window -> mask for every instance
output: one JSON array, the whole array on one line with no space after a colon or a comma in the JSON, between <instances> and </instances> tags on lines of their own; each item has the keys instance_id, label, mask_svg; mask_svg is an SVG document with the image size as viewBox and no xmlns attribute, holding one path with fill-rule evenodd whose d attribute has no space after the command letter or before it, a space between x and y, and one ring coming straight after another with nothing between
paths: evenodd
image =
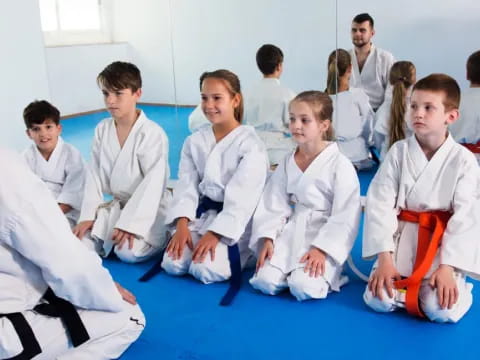
<instances>
[{"instance_id":1,"label":"window","mask_svg":"<svg viewBox=\"0 0 480 360\"><path fill-rule=\"evenodd\" d=\"M105 6L104 1L100 0L39 0L42 29L46 46L67 45L93 43L102 43L111 41L111 36L105 16Z\"/></svg>"}]
</instances>

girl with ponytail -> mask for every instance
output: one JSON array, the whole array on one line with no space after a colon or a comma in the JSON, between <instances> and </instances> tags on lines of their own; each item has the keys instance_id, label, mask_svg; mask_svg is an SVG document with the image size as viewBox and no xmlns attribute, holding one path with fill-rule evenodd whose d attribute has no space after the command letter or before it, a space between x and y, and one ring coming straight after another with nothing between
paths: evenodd
<instances>
[{"instance_id":1,"label":"girl with ponytail","mask_svg":"<svg viewBox=\"0 0 480 360\"><path fill-rule=\"evenodd\" d=\"M411 134L411 130L408 129L406 120L409 99L412 87L416 80L416 70L414 65L409 61L399 61L394 64L390 70L389 81L391 85L391 89L387 91L384 102L378 110L376 116L374 135L375 146L380 150L380 157L383 159L387 151L396 141L401 140L407 137Z\"/></svg>"},{"instance_id":2,"label":"girl with ponytail","mask_svg":"<svg viewBox=\"0 0 480 360\"><path fill-rule=\"evenodd\" d=\"M366 169L371 167L373 163L369 155L369 148L372 136L374 112L369 104L369 99L363 89L357 88L350 88L349 83L352 70L351 58L349 53L343 49L337 49L332 52L328 59L328 70L327 87L326 91L330 96L333 102L334 109L333 118L333 126L340 151L347 156L357 169Z\"/></svg>"}]
</instances>

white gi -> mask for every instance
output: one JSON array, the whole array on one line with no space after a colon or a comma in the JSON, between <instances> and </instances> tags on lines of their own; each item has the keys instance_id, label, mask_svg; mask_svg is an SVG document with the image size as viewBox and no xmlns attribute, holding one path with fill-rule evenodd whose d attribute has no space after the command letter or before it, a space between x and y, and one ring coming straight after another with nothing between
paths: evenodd
<instances>
[{"instance_id":1,"label":"white gi","mask_svg":"<svg viewBox=\"0 0 480 360\"><path fill-rule=\"evenodd\" d=\"M254 127L261 140L265 143L271 165L277 164L296 146L291 137L287 136L289 123L289 103L296 95L293 91L282 85L278 78L264 78L245 93L245 106L244 123Z\"/></svg>"},{"instance_id":2,"label":"white gi","mask_svg":"<svg viewBox=\"0 0 480 360\"><path fill-rule=\"evenodd\" d=\"M380 160L383 160L388 150L389 134L389 127L393 88L391 86L386 89L384 101L375 114L373 138L375 147L380 151ZM409 113L410 109L409 105L410 101L410 97L413 86L412 86L407 90L406 101L406 109L404 117L406 125L406 137L410 137L414 132L410 129L410 123L408 120L410 117Z\"/></svg>"},{"instance_id":3,"label":"white gi","mask_svg":"<svg viewBox=\"0 0 480 360\"><path fill-rule=\"evenodd\" d=\"M5 150L0 150L0 166L3 172L0 181L0 314L22 313L31 327L42 351L34 360L66 359L71 360L96 359L94 360L117 358L135 341L143 330L145 323L144 316L138 305L133 306L123 301L108 271L102 267L100 258L92 252L87 250L72 233L65 218L44 183L29 170L17 155ZM61 318L53 318L38 314L32 310L40 301L49 286L57 295L75 305L90 337L89 341L73 349ZM5 317L0 317L0 359L14 357L23 351L18 335L11 322Z\"/></svg>"},{"instance_id":4,"label":"white gi","mask_svg":"<svg viewBox=\"0 0 480 360\"><path fill-rule=\"evenodd\" d=\"M360 73L358 63L354 49L349 51L352 61L352 74L350 80L350 86L364 89L369 98L371 106L375 112L383 102L386 88L389 83L389 74L391 66L393 65L395 61L393 55L387 51L376 47L372 43L370 52Z\"/></svg>"},{"instance_id":5,"label":"white gi","mask_svg":"<svg viewBox=\"0 0 480 360\"><path fill-rule=\"evenodd\" d=\"M198 130L203 127L207 127L211 125L210 121L207 119L201 107L201 104L198 104L188 118L188 127L190 132L192 133Z\"/></svg>"},{"instance_id":6,"label":"white gi","mask_svg":"<svg viewBox=\"0 0 480 360\"><path fill-rule=\"evenodd\" d=\"M480 88L470 88L461 94L461 98L459 112L459 119L450 126L451 133L455 140L461 143L469 143L474 144L480 141ZM475 154L478 162L480 165L480 154Z\"/></svg>"},{"instance_id":7,"label":"white gi","mask_svg":"<svg viewBox=\"0 0 480 360\"><path fill-rule=\"evenodd\" d=\"M97 125L92 147L91 161L87 175L84 198L79 221L95 220L92 231L87 233L83 240L89 248L93 248L103 256L107 256L113 248L116 254L121 260L132 263L146 260L164 248L166 240L165 217L167 207L171 198L171 193L165 188L169 177L168 154L168 138L161 127L147 118L142 111L133 126L122 148L119 143L114 120L110 118L104 120ZM126 242L120 250L112 243L112 234L114 227L137 235L132 249L128 249ZM103 193L111 195L113 200L104 204Z\"/></svg>"},{"instance_id":8,"label":"white gi","mask_svg":"<svg viewBox=\"0 0 480 360\"><path fill-rule=\"evenodd\" d=\"M48 161L42 155L35 144L28 147L22 154L29 167L36 175L40 177L50 190L57 202L69 205L72 209L65 215L69 221L71 227L76 225L80 212L85 180L85 164L81 154L76 148L69 144L64 142L62 138L58 136L58 142Z\"/></svg>"},{"instance_id":9,"label":"white gi","mask_svg":"<svg viewBox=\"0 0 480 360\"><path fill-rule=\"evenodd\" d=\"M357 235L361 210L360 201L360 189L357 175L350 161L339 151L336 143L332 143L322 151L303 173L295 162L293 153L285 158L272 175L268 182L254 216L252 234L249 246L257 255L263 247L263 238L273 239L274 249L272 259L266 263L250 281L253 287L267 294L274 295L288 287L290 291L299 301L314 298L325 298L330 290L338 291L348 280L342 273L343 265L347 258ZM316 278L304 272L305 264L298 261L313 247L319 248L327 254L324 274Z\"/></svg>"},{"instance_id":10,"label":"white gi","mask_svg":"<svg viewBox=\"0 0 480 360\"><path fill-rule=\"evenodd\" d=\"M367 96L363 89L357 88L349 88L351 89L330 96L332 100L334 109L333 116L333 125L338 146L341 152L353 163L356 168L361 169L369 168L374 164L369 157L369 147L372 142L373 123L374 115Z\"/></svg>"},{"instance_id":11,"label":"white gi","mask_svg":"<svg viewBox=\"0 0 480 360\"><path fill-rule=\"evenodd\" d=\"M480 221L479 216L480 170L472 154L449 135L444 143L428 162L414 135L396 143L391 148L368 189L363 242L363 257L369 259L382 252L392 252L395 266L401 275L407 277L412 273L416 253L418 234L418 224L397 220L397 215L401 209L420 211L440 210L451 211L452 215L444 233L441 246L420 290L420 305L427 317L432 321L445 322L457 322L468 310L472 303L471 284L465 281L466 274L478 278L480 273L480 258L478 237ZM455 268L459 299L452 309L441 309L438 303L436 289L432 290L428 284L428 279L440 264L447 264ZM394 311L398 306L398 291L394 290L396 296L391 300L384 289L383 301L373 297L367 286L364 296L366 304L378 311Z\"/></svg>"},{"instance_id":12,"label":"white gi","mask_svg":"<svg viewBox=\"0 0 480 360\"><path fill-rule=\"evenodd\" d=\"M186 246L180 259L175 261L165 253L161 266L169 273L175 275L183 275L189 273L199 280L205 283L227 280L231 275L230 264L228 258L228 246L238 243L242 266L244 266L251 255L248 245L250 234L250 220L259 200L265 184L268 167L267 155L263 144L251 126L242 125L236 128L217 143L211 127L200 129L185 140L182 151L179 169L179 179L175 188L173 200L166 219L173 234L175 231L176 219L183 217L190 219L189 227L194 245L208 230L223 236L215 249L215 261L212 262L209 253L203 263L193 264L192 259L192 251ZM201 196L205 196L216 202L223 202L223 210L218 213L213 209L202 214L200 218L196 218L196 210Z\"/></svg>"}]
</instances>

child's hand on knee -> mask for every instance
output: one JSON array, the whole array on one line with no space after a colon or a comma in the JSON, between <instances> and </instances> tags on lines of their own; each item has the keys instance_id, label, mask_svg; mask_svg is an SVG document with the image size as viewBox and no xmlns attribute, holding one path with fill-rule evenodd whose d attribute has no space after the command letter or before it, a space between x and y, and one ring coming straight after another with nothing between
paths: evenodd
<instances>
[{"instance_id":1,"label":"child's hand on knee","mask_svg":"<svg viewBox=\"0 0 480 360\"><path fill-rule=\"evenodd\" d=\"M441 264L437 270L433 273L429 281L429 285L434 289L435 287L437 290L437 296L439 304L442 309L451 309L458 300L459 295L458 290L455 279L453 267L449 266L450 265Z\"/></svg>"},{"instance_id":2,"label":"child's hand on knee","mask_svg":"<svg viewBox=\"0 0 480 360\"><path fill-rule=\"evenodd\" d=\"M112 239L118 248L120 250L125 242L128 241L128 248L131 249L133 248L134 239L136 238L135 234L116 228L115 227L112 233Z\"/></svg>"},{"instance_id":3,"label":"child's hand on knee","mask_svg":"<svg viewBox=\"0 0 480 360\"><path fill-rule=\"evenodd\" d=\"M192 255L192 259L194 263L202 263L205 259L208 253L210 253L212 263L215 259L215 250L217 245L219 241L220 235L214 233L208 230L202 237L197 244L194 250Z\"/></svg>"},{"instance_id":4,"label":"child's hand on knee","mask_svg":"<svg viewBox=\"0 0 480 360\"><path fill-rule=\"evenodd\" d=\"M324 274L325 268L326 255L323 251L316 247L312 247L300 260L300 263L305 263L304 273L309 272L309 277L318 277Z\"/></svg>"},{"instance_id":5,"label":"child's hand on knee","mask_svg":"<svg viewBox=\"0 0 480 360\"><path fill-rule=\"evenodd\" d=\"M75 236L81 240L82 240L88 230L90 230L93 228L94 222L93 220L86 220L88 221L83 221L77 224L72 230Z\"/></svg>"},{"instance_id":6,"label":"child's hand on knee","mask_svg":"<svg viewBox=\"0 0 480 360\"><path fill-rule=\"evenodd\" d=\"M401 278L401 276L398 272L393 263L393 261L390 252L383 252L378 255L378 266L371 276L368 283L368 289L372 292L373 296L377 297L382 301L382 290L385 288L389 297L393 298L394 294L393 289L393 281Z\"/></svg>"},{"instance_id":7,"label":"child's hand on knee","mask_svg":"<svg viewBox=\"0 0 480 360\"><path fill-rule=\"evenodd\" d=\"M273 253L274 249L273 240L269 238L264 238L264 244L262 249L258 257L256 267L256 274L260 268L264 266L266 259L271 260Z\"/></svg>"},{"instance_id":8,"label":"child's hand on knee","mask_svg":"<svg viewBox=\"0 0 480 360\"><path fill-rule=\"evenodd\" d=\"M193 252L193 243L191 233L188 227L188 218L181 218L177 220L176 231L169 243L166 250L168 256L174 260L178 260L182 257L183 251L186 244Z\"/></svg>"}]
</instances>

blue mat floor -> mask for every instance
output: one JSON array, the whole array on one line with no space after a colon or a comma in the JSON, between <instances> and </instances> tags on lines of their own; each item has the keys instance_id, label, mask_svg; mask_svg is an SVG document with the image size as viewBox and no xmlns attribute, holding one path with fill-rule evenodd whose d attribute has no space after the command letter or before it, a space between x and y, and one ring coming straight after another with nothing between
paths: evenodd
<instances>
[{"instance_id":1,"label":"blue mat floor","mask_svg":"<svg viewBox=\"0 0 480 360\"><path fill-rule=\"evenodd\" d=\"M227 288L227 283L203 285L189 277L177 278L161 273L146 283L138 283L138 278L151 266L152 262L134 265L124 264L113 257L103 261L115 279L135 294L147 318L147 326L139 340L131 346L121 359L235 360L240 359L375 359L403 360L408 359L480 359L480 352L476 347L480 309L475 302L470 311L459 324L435 324L413 318L401 311L389 314L378 314L371 311L364 305L362 298L365 284L353 275L350 270L346 270L351 280L339 293L332 293L326 300L298 302L287 292L275 297L263 295L254 291L247 282L253 271L244 272L243 286L230 308L217 305ZM172 177L177 178L179 156L184 139L188 135L187 118L192 109L141 105L147 116L161 125L169 136L170 146L169 159ZM63 120L63 138L78 148L87 159L95 125L109 114L105 112ZM362 272L368 273L372 263L361 260L361 230L352 253L354 261ZM359 175L364 196L373 174L366 172ZM480 295L478 282L474 282L474 298Z\"/></svg>"}]
</instances>

